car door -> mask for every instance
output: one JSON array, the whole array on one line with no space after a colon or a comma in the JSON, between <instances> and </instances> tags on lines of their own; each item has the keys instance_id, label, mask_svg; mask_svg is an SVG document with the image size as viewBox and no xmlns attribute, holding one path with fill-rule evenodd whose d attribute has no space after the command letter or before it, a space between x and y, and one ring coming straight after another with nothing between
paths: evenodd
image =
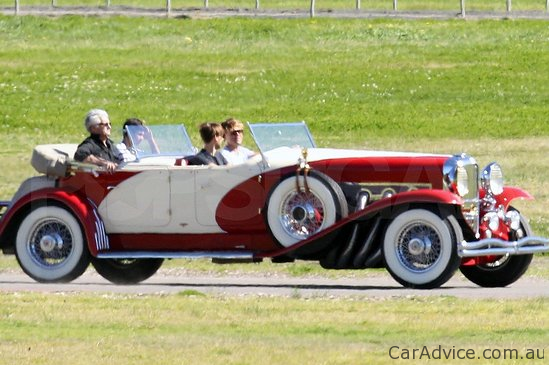
<instances>
[{"instance_id":1,"label":"car door","mask_svg":"<svg viewBox=\"0 0 549 365\"><path fill-rule=\"evenodd\" d=\"M169 225L171 217L170 194L170 173L166 167L158 167L137 173L113 187L108 187L109 192L98 208L99 213L103 219L107 233L154 233Z\"/></svg>"},{"instance_id":2,"label":"car door","mask_svg":"<svg viewBox=\"0 0 549 365\"><path fill-rule=\"evenodd\" d=\"M240 184L254 176L260 174L260 166L256 160L251 160L243 164L228 166L209 166L196 170L195 183L196 194L195 197L195 205L197 222L202 226L207 227L218 227L216 215L217 210L222 199L226 194ZM218 231L222 232L220 227Z\"/></svg>"}]
</instances>

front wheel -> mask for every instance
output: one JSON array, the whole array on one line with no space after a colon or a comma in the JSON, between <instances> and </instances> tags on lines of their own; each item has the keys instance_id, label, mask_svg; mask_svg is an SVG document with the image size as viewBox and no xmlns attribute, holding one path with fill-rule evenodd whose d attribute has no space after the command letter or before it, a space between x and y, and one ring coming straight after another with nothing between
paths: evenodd
<instances>
[{"instance_id":1,"label":"front wheel","mask_svg":"<svg viewBox=\"0 0 549 365\"><path fill-rule=\"evenodd\" d=\"M499 258L493 262L472 266L463 266L459 269L463 275L472 282L482 287L504 287L513 283L519 279L527 270L533 258L532 254L518 255L514 256L506 255ZM532 235L532 231L527 220L521 214L520 218L521 226L512 236L513 239L518 239ZM516 210L511 207L510 210Z\"/></svg>"},{"instance_id":2,"label":"front wheel","mask_svg":"<svg viewBox=\"0 0 549 365\"><path fill-rule=\"evenodd\" d=\"M44 206L33 210L23 220L17 232L15 250L17 259L24 272L38 282L52 283L57 282L69 282L83 274L90 262L90 255L85 242L80 224L70 212L60 207L54 206Z\"/></svg>"},{"instance_id":3,"label":"front wheel","mask_svg":"<svg viewBox=\"0 0 549 365\"><path fill-rule=\"evenodd\" d=\"M163 263L163 259L158 259L154 258L148 259L106 259L92 258L92 264L98 273L103 277L113 283L123 285L132 284L136 284L149 278L156 273Z\"/></svg>"},{"instance_id":4,"label":"front wheel","mask_svg":"<svg viewBox=\"0 0 549 365\"><path fill-rule=\"evenodd\" d=\"M459 226L452 215L442 218L430 211L423 209L414 209L400 214L393 219L387 228L383 243L383 252L386 268L395 280L406 287L421 289L427 289L439 287L452 277L460 262L457 253L457 239L461 232L457 232L452 228Z\"/></svg>"}]
</instances>

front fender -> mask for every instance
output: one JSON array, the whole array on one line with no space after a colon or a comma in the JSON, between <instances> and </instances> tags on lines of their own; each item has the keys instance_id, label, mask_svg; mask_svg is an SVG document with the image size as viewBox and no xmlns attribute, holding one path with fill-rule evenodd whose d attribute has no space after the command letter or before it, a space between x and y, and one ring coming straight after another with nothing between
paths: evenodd
<instances>
[{"instance_id":1,"label":"front fender","mask_svg":"<svg viewBox=\"0 0 549 365\"><path fill-rule=\"evenodd\" d=\"M499 195L495 197L498 206L500 205L504 206L506 211L510 204L513 200L518 199L532 200L535 198L526 191L516 187L505 187L503 192Z\"/></svg>"},{"instance_id":2,"label":"front fender","mask_svg":"<svg viewBox=\"0 0 549 365\"><path fill-rule=\"evenodd\" d=\"M325 239L331 240L336 237L339 231L347 226L357 222L370 220L377 215L381 215L385 218L391 218L395 212L400 211L408 205L426 204L444 206L459 206L463 204L462 198L448 191L440 190L417 190L413 191L400 193L393 196L379 200L369 205L364 209L350 214L345 218L306 239L295 244L275 251L269 251L255 256L260 258L281 256L306 246L311 245L317 245Z\"/></svg>"},{"instance_id":3,"label":"front fender","mask_svg":"<svg viewBox=\"0 0 549 365\"><path fill-rule=\"evenodd\" d=\"M32 192L15 201L2 218L0 226L0 247L5 251L13 248L18 228L25 216L36 207L47 205L57 205L65 207L74 215L81 225L90 253L95 257L100 250L109 250L109 241L102 221L93 202L90 200L80 195L62 190L50 188L46 188Z\"/></svg>"},{"instance_id":4,"label":"front fender","mask_svg":"<svg viewBox=\"0 0 549 365\"><path fill-rule=\"evenodd\" d=\"M460 196L445 190L415 190L413 191L405 192L393 195L393 196L379 200L369 205L363 212L372 212L384 210L393 207L402 207L403 205L418 204L429 204L452 205L463 205L464 201Z\"/></svg>"}]
</instances>

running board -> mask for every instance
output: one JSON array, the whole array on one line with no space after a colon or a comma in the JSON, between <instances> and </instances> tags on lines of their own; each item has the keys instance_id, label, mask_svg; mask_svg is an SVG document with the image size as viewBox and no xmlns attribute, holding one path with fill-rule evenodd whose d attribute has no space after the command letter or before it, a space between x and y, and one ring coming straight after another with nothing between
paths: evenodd
<instances>
[{"instance_id":1,"label":"running board","mask_svg":"<svg viewBox=\"0 0 549 365\"><path fill-rule=\"evenodd\" d=\"M186 252L160 251L128 251L124 252L114 252L98 253L97 258L102 259L144 259L153 258L176 259L208 259L231 260L253 260L255 255L250 251L190 251Z\"/></svg>"}]
</instances>

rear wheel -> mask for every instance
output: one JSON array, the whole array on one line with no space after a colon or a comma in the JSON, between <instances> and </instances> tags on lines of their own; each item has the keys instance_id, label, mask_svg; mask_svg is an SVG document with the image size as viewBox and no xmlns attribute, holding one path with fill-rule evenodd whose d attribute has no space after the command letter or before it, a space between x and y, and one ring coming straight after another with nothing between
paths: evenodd
<instances>
[{"instance_id":1,"label":"rear wheel","mask_svg":"<svg viewBox=\"0 0 549 365\"><path fill-rule=\"evenodd\" d=\"M499 258L493 262L474 266L461 266L460 270L464 276L472 282L482 287L504 287L513 283L519 279L527 270L533 258L531 253L526 255L513 255L515 256L506 255ZM521 214L521 227L513 234L512 239L518 239L532 235L532 231L526 219ZM513 207L509 210L515 210Z\"/></svg>"},{"instance_id":2,"label":"rear wheel","mask_svg":"<svg viewBox=\"0 0 549 365\"><path fill-rule=\"evenodd\" d=\"M435 288L440 286L450 279L459 265L459 258L457 254L457 237L462 232L457 232L452 228L458 226L456 222L451 222L456 219L450 215L444 219L430 211L423 209L414 209L400 214L393 219L387 228L383 243L383 253L386 266L393 278L405 287L424 289Z\"/></svg>"},{"instance_id":3,"label":"rear wheel","mask_svg":"<svg viewBox=\"0 0 549 365\"><path fill-rule=\"evenodd\" d=\"M90 262L90 255L85 243L81 227L75 217L65 209L57 206L45 206L34 209L22 222L17 232L15 249L17 259L24 272L37 281L42 282L69 282L83 274Z\"/></svg>"},{"instance_id":4,"label":"rear wheel","mask_svg":"<svg viewBox=\"0 0 549 365\"><path fill-rule=\"evenodd\" d=\"M164 260L155 258L147 259L106 259L92 258L92 264L99 274L106 279L115 284L136 284L149 278L155 274L161 266Z\"/></svg>"},{"instance_id":5,"label":"rear wheel","mask_svg":"<svg viewBox=\"0 0 549 365\"><path fill-rule=\"evenodd\" d=\"M271 192L268 199L267 212L267 222L270 230L276 240L284 247L288 247L317 233L333 224L340 219L348 215L348 207L342 190L331 178L324 174L313 170L309 172L306 181L309 190L304 188L305 184L305 176L291 176L278 183ZM295 186L299 183L300 189Z\"/></svg>"}]
</instances>

